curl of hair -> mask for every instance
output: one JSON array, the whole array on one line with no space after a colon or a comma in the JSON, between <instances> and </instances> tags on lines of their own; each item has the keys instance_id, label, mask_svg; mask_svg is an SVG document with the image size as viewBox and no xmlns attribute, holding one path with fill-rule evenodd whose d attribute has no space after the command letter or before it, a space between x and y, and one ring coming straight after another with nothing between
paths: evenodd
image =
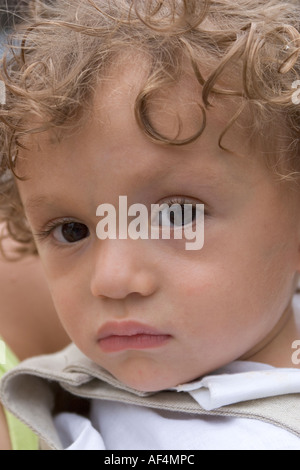
<instances>
[{"instance_id":1,"label":"curl of hair","mask_svg":"<svg viewBox=\"0 0 300 470\"><path fill-rule=\"evenodd\" d=\"M149 75L136 99L135 114L139 126L149 138L162 145L185 145L199 139L205 129L209 108L220 99L236 99L240 104L230 118L219 140L220 148L227 150L223 142L227 133L246 109L250 111L253 139L264 141L266 134L278 129L282 129L281 144L266 154L272 168L284 178L297 177L300 171L300 107L293 99L296 90L291 86L300 79L300 0L58 0L31 0L22 24L15 29L1 63L0 76L6 87L6 103L0 107L0 220L6 222L10 236L22 245L22 252L36 253L35 245L15 184L15 166L26 136L53 129L62 137L65 130L74 129L86 118L97 85L120 56L128 50L139 50L150 60ZM187 59L200 88L198 107L201 118L198 132L189 138L178 140L162 135L150 120L149 107L155 94L180 80ZM283 159L289 166L286 172L282 172ZM278 152L277 161L272 157Z\"/></svg>"}]
</instances>

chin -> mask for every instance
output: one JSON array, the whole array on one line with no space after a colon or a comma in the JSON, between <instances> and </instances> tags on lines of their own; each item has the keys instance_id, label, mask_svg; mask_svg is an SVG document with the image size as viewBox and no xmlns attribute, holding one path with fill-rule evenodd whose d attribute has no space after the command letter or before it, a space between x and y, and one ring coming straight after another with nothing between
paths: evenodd
<instances>
[{"instance_id":1,"label":"chin","mask_svg":"<svg viewBox=\"0 0 300 470\"><path fill-rule=\"evenodd\" d=\"M127 386L137 391L147 393L153 393L168 389L173 387L177 385L177 382L172 377L168 377L164 372L165 371L160 371L143 368L144 369L136 368L136 369L128 371L123 369L118 373L111 372L118 380Z\"/></svg>"},{"instance_id":2,"label":"chin","mask_svg":"<svg viewBox=\"0 0 300 470\"><path fill-rule=\"evenodd\" d=\"M142 378L138 376L130 377L122 375L116 378L125 385L139 392L149 393L153 393L173 387L168 382L164 380L159 380L156 376L155 379L152 377L145 378L147 377Z\"/></svg>"}]
</instances>

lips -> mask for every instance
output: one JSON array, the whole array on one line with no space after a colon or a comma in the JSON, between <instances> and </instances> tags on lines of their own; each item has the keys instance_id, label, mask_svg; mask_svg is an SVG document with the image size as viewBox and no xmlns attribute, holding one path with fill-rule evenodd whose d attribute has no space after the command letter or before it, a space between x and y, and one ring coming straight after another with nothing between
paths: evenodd
<instances>
[{"instance_id":1,"label":"lips","mask_svg":"<svg viewBox=\"0 0 300 470\"><path fill-rule=\"evenodd\" d=\"M164 345L164 344L172 337L152 327L136 322L129 321L131 322L110 322L105 324L98 332L98 343L102 352L116 352L126 350L137 350L158 348Z\"/></svg>"}]
</instances>

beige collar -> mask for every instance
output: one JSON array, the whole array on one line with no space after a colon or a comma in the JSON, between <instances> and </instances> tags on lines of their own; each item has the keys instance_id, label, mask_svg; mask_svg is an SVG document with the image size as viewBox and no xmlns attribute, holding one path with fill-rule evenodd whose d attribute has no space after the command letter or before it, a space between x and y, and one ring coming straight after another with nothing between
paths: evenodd
<instances>
[{"instance_id":1,"label":"beige collar","mask_svg":"<svg viewBox=\"0 0 300 470\"><path fill-rule=\"evenodd\" d=\"M300 437L300 394L294 395L288 395L245 402L223 407L212 411L206 411L187 393L179 393L175 391L164 391L157 393L145 393L134 390L121 383L106 371L83 355L76 346L70 345L64 350L53 355L39 357L27 360L6 374L1 381L0 397L5 407L25 423L52 449L61 450L62 446L54 425L52 417L55 410L55 405L59 401L66 404L74 401L71 397L80 397L79 401L75 401L75 409L81 402L87 403L87 399L97 399L121 402L158 409L207 415L239 417L257 419L274 424ZM65 410L63 404L59 411Z\"/></svg>"}]
</instances>

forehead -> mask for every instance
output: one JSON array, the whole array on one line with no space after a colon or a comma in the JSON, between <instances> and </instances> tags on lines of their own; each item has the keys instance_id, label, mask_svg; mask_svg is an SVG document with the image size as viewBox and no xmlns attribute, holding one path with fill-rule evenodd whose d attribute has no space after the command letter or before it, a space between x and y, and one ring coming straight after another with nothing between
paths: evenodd
<instances>
[{"instance_id":1,"label":"forehead","mask_svg":"<svg viewBox=\"0 0 300 470\"><path fill-rule=\"evenodd\" d=\"M133 184L161 179L169 176L175 171L181 173L185 178L194 177L197 169L198 176L211 182L228 179L242 182L250 177L249 168L255 168L260 161L246 151L246 133L234 130L228 134L226 144L239 156L223 152L218 145L219 137L228 122L228 116L233 114L234 102L222 103L208 113L207 127L201 138L194 143L179 147L160 145L151 141L140 129L135 118L134 109L136 97L143 87L149 71L149 66L146 60L138 60L130 64L121 64L117 72L113 68L97 86L91 109L82 127L66 135L58 142L49 132L31 137L27 146L29 151L22 151L18 164L17 173L25 173L33 183L27 185L27 192L41 191L63 178L69 181L85 178L96 185L105 187L108 181L118 181L120 194L122 190L121 177ZM187 73L175 84L157 93L153 97L149 111L151 121L160 133L170 138L185 139L195 134L201 126L203 117L199 107L201 100L200 86L192 74Z\"/></svg>"}]
</instances>

